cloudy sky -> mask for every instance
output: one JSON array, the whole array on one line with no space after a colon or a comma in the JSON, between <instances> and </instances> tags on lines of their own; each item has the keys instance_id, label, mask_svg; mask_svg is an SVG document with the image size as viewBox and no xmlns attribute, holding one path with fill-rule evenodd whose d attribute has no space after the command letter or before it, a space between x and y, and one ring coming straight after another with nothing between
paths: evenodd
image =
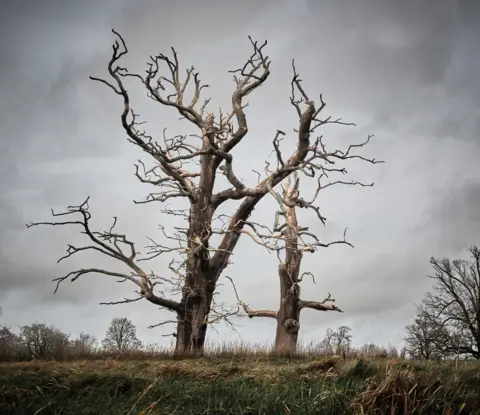
<instances>
[{"instance_id":1,"label":"cloudy sky","mask_svg":"<svg viewBox=\"0 0 480 415\"><path fill-rule=\"evenodd\" d=\"M67 244L83 241L76 228L25 228L26 222L49 219L50 207L59 210L91 196L92 225L100 230L110 225L112 216L119 216L119 228L143 247L147 236L161 238L157 225L168 223L159 206L133 204L152 190L136 181L133 164L143 155L127 141L119 121L121 102L109 89L88 79L88 75L105 76L115 28L123 34L131 52L123 63L133 70L142 71L149 55L176 48L184 67L194 64L205 82L211 85L212 110L228 106L233 83L229 70L241 66L250 52L248 35L261 41L267 38L272 74L267 83L249 97L250 132L235 154L238 174L250 185L256 182L252 168L260 170L271 151L271 140L277 128L287 132L286 147L295 145L296 114L289 102L292 57L311 97L323 93L329 115L357 123L357 127L336 127L323 131L328 145L341 147L365 139L370 132L376 136L362 154L387 161L383 165L348 164L351 179L376 182L373 188L331 188L322 193L318 201L329 225L325 228L311 215L301 215L302 223L312 227L325 241L341 236L345 226L354 249L341 246L327 248L305 258L303 268L316 274L316 284L307 281L302 289L306 299L321 299L330 291L345 314L304 311L300 338L305 342L321 340L327 327L352 326L355 343L400 344L404 326L413 317L414 305L429 288L429 257L436 256L463 257L470 245L480 243L480 81L480 2L473 0L362 0L166 1L138 0L72 1L68 0L1 1L0 25L0 111L2 122L0 151L0 303L4 311L0 322L13 328L36 321L52 323L75 336L84 330L101 338L112 317L126 315L133 320L143 341L170 342L161 336L174 328L147 330L147 326L169 316L147 302L111 307L97 304L133 295L133 287L106 277L88 276L72 284L66 282L55 296L51 280L81 266L119 267L98 256L79 256L56 265ZM239 245L227 274L233 278L243 299L253 307L275 308L279 300L275 258L244 238ZM132 85L131 91L136 111L149 121L149 131L156 135L166 126L173 134L192 130L172 110L154 104ZM240 340L264 343L273 340L275 323L267 320L241 320L237 335L225 326L210 334L211 341ZM253 220L272 221L274 202L265 199L255 211ZM231 286L226 283L219 288L225 302L234 303ZM161 274L166 262L160 260L151 265Z\"/></svg>"}]
</instances>

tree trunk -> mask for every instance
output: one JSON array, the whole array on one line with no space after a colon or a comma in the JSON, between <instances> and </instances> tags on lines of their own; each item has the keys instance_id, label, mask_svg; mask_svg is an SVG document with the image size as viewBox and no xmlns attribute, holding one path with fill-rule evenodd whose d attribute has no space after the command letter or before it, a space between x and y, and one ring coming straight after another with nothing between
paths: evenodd
<instances>
[{"instance_id":1,"label":"tree trunk","mask_svg":"<svg viewBox=\"0 0 480 415\"><path fill-rule=\"evenodd\" d=\"M300 326L299 320L300 318L300 312L298 290L296 286L296 282L289 278L287 267L284 264L279 266L281 299L280 306L278 311L276 337L275 340L275 354L282 356L291 356L295 355L297 346L298 333Z\"/></svg>"},{"instance_id":2,"label":"tree trunk","mask_svg":"<svg viewBox=\"0 0 480 415\"><path fill-rule=\"evenodd\" d=\"M285 245L286 249L285 262L279 266L280 290L281 298L277 321L277 326L275 342L275 354L285 356L293 356L296 352L298 333L300 326L300 288L298 282L302 254L298 249L298 229L294 204L293 207L285 206L285 218L287 225L285 235Z\"/></svg>"},{"instance_id":3,"label":"tree trunk","mask_svg":"<svg viewBox=\"0 0 480 415\"><path fill-rule=\"evenodd\" d=\"M195 194L195 202L191 204L189 215L189 226L187 234L187 242L188 254L185 268L185 281L182 291L181 309L177 317L177 338L175 355L188 355L199 356L203 355L208 321L208 316L210 312L216 283L214 275L211 271L209 245L209 239L211 235L211 225L213 213L212 194L215 178L213 168L213 159L211 155L203 155L201 161L201 173L199 185ZM203 149L207 149L208 139L203 139Z\"/></svg>"},{"instance_id":4,"label":"tree trunk","mask_svg":"<svg viewBox=\"0 0 480 415\"><path fill-rule=\"evenodd\" d=\"M204 355L204 346L208 324L207 323L213 297L214 285L202 278L198 278L195 282L197 287L192 290L188 289L184 289L184 293L181 300L182 310L177 316L177 326L175 356L194 356L196 357Z\"/></svg>"}]
</instances>

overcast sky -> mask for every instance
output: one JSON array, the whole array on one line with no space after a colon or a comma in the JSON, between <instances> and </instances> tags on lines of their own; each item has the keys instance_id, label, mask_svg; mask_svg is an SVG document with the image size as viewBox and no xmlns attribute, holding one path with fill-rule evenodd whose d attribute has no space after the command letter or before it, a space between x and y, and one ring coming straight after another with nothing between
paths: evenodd
<instances>
[{"instance_id":1,"label":"overcast sky","mask_svg":"<svg viewBox=\"0 0 480 415\"><path fill-rule=\"evenodd\" d=\"M336 127L323 131L328 145L341 147L375 133L375 137L361 154L387 161L380 165L350 163L350 179L376 182L373 188L330 188L320 195L321 209L328 220L326 229L309 214L300 218L326 241L340 237L345 226L354 249L337 245L305 257L302 270L316 274L316 284L307 281L303 288L305 299L323 299L330 291L345 314L305 311L302 315L301 340L305 342L322 340L326 327L351 326L355 343L401 344L404 326L412 320L415 304L429 288L430 256L464 257L469 246L480 243L480 49L480 2L473 0L321 0L171 1L136 0L72 1L68 0L0 1L0 111L2 122L0 141L0 303L4 311L0 323L15 328L35 321L52 323L75 336L84 331L102 337L112 317L128 315L138 327L139 337L145 341L171 342L161 336L175 327L150 330L146 327L170 316L147 302L111 307L97 304L134 295L132 286L104 276L87 276L72 284L66 281L55 296L53 279L77 268L92 266L119 267L98 256L78 256L56 265L68 243L83 241L75 228L24 228L29 221L49 220L50 208L59 210L90 197L94 228L102 229L110 225L112 216L119 216L119 228L143 247L147 236L161 238L156 224L168 223L159 206L133 204L152 190L136 181L133 164L144 155L127 141L120 124L121 100L107 87L89 80L88 75L105 76L113 38L111 27L122 33L131 52L123 64L142 72L149 55L176 48L184 67L194 64L205 82L211 85L212 110L228 106L233 83L229 70L241 66L250 53L248 34L260 41L267 39L272 73L267 83L248 97L250 132L235 153L236 170L248 185L256 182L252 169L261 170L276 129L287 131L286 146L295 144L296 113L289 101L292 57L311 98L323 93L329 115L357 123L357 127ZM254 308L276 308L279 299L276 258L243 238L226 273L234 279L241 297ZM152 134L158 134L166 126L173 134L192 130L173 110L149 102L142 90L130 87L136 111L141 114ZM274 320L241 320L239 330L241 340L262 343L274 340ZM272 222L274 202L265 199L254 212L253 219ZM222 326L217 334L209 331L211 341L240 340L237 334ZM225 303L235 303L230 284L219 287ZM154 263L157 273L163 272L165 260Z\"/></svg>"}]
</instances>

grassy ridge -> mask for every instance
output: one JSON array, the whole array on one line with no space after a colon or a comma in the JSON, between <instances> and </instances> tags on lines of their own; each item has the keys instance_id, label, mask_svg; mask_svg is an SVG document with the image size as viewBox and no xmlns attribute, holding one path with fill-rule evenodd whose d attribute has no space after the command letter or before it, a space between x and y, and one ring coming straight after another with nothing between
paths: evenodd
<instances>
[{"instance_id":1,"label":"grassy ridge","mask_svg":"<svg viewBox=\"0 0 480 415\"><path fill-rule=\"evenodd\" d=\"M223 414L343 414L353 413L404 414L480 414L480 370L480 365L475 362L424 364L402 361L360 359L344 362L339 358L305 359L288 360L265 357L210 357L201 359L176 361L168 360L103 360L93 361L6 363L0 365L0 413L4 415L41 414Z\"/></svg>"}]
</instances>

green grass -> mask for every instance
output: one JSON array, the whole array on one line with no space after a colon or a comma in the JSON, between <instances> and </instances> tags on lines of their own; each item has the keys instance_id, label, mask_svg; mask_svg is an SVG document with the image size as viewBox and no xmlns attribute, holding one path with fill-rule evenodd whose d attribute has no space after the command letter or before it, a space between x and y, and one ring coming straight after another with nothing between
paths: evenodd
<instances>
[{"instance_id":1,"label":"green grass","mask_svg":"<svg viewBox=\"0 0 480 415\"><path fill-rule=\"evenodd\" d=\"M235 357L209 356L204 358L175 361L169 360L89 360L65 362L40 362L4 363L0 365L0 411L1 415L46 414L137 414L346 414L350 413L393 414L480 414L480 365L475 362L462 362L457 365L451 362L422 364L417 362L382 360L354 360L343 362L339 359L316 358L287 360L265 356L244 356Z\"/></svg>"}]
</instances>

